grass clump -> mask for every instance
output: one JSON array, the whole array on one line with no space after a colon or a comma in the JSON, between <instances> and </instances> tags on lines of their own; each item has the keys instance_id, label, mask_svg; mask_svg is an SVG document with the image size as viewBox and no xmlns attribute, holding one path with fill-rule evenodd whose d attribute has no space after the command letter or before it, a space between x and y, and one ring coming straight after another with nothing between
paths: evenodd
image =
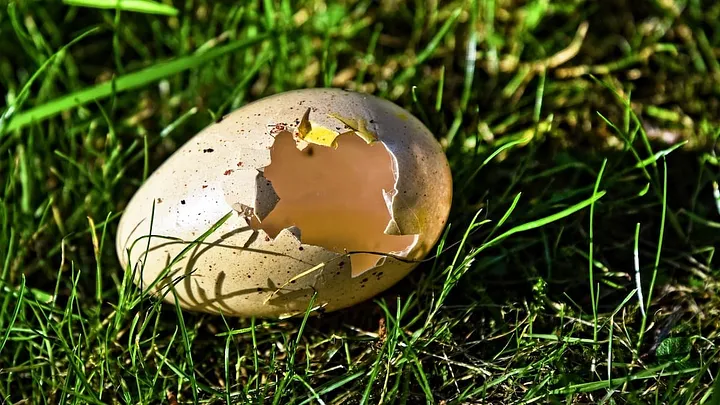
<instances>
[{"instance_id":1,"label":"grass clump","mask_svg":"<svg viewBox=\"0 0 720 405\"><path fill-rule=\"evenodd\" d=\"M265 1L261 2L72 0L66 2L8 1L0 9L0 229L0 402L9 403L409 403L643 403L694 404L718 402L718 263L715 252L720 237L717 142L720 135L720 4L700 1L593 2L582 0L542 1ZM456 190L450 225L434 258L373 302L323 317L272 321L230 319L189 313L141 296L115 259L113 236L121 210L142 181L181 144L218 117L254 99L290 89L323 86L341 87L384 96L411 110L438 136L452 165Z\"/></svg>"}]
</instances>

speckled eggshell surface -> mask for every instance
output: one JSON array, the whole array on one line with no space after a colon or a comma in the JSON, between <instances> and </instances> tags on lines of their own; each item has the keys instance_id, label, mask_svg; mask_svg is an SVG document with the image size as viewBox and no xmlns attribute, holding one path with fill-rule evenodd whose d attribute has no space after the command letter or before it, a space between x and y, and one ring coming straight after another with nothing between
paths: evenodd
<instances>
[{"instance_id":1,"label":"speckled eggshell surface","mask_svg":"<svg viewBox=\"0 0 720 405\"><path fill-rule=\"evenodd\" d=\"M171 283L180 304L184 309L236 316L276 317L304 313L313 294L317 292L315 306L330 311L344 308L373 297L405 277L431 250L445 228L452 197L452 182L448 163L440 146L426 127L405 110L390 102L370 95L334 89L305 89L278 94L250 103L210 125L187 142L153 173L131 199L120 221L116 242L118 255L124 268L136 274L135 282L145 289L157 280L152 292L163 294ZM243 212L249 208L261 220L272 211L279 199L270 182L264 178L263 169L271 164L271 152L278 130L295 132L308 108L313 125L346 131L347 127L336 117L345 117L366 124L366 132L373 134L391 155L394 163L395 189L385 196L392 217L384 233L391 235L416 235L415 243L403 255L403 260L387 256L380 258L378 265L354 277L348 255L301 242L302 230L293 227L284 229L273 238L262 230L253 230ZM224 222L200 243L192 243L224 218ZM174 301L171 292L163 295L170 302ZM182 258L176 257L190 246Z\"/></svg>"}]
</instances>

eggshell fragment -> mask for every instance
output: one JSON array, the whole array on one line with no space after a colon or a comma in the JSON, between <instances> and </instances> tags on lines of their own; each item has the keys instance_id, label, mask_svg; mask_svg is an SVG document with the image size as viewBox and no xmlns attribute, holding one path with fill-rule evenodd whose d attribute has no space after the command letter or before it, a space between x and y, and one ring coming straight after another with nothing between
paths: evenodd
<instances>
[{"instance_id":1,"label":"eggshell fragment","mask_svg":"<svg viewBox=\"0 0 720 405\"><path fill-rule=\"evenodd\" d=\"M427 255L444 230L452 199L452 179L445 155L429 130L407 111L386 100L364 94L332 89L308 89L282 93L256 101L231 113L194 136L154 172L131 199L119 223L116 245L121 264L135 275L135 282L174 303L173 293L184 309L236 316L279 317L305 312L312 295L317 292L315 305L325 311L341 309L370 298L401 280Z\"/></svg>"}]
</instances>

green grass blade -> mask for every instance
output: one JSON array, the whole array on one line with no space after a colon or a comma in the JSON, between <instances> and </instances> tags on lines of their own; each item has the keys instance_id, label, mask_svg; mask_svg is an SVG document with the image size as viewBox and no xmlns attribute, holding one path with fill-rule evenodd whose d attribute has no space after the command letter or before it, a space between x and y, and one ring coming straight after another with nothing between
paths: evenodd
<instances>
[{"instance_id":1,"label":"green grass blade","mask_svg":"<svg viewBox=\"0 0 720 405\"><path fill-rule=\"evenodd\" d=\"M112 82L106 82L83 90L77 91L15 115L7 127L7 131L13 131L54 116L60 113L90 102L108 97L114 93L119 93L140 87L167 77L205 64L221 56L249 47L266 39L269 34L261 34L249 39L236 41L230 44L202 53L179 58L168 62L159 63L136 72L119 77L114 82L114 90Z\"/></svg>"},{"instance_id":2,"label":"green grass blade","mask_svg":"<svg viewBox=\"0 0 720 405\"><path fill-rule=\"evenodd\" d=\"M569 216L593 204L604 196L607 192L601 191L590 198L565 209L559 212L537 220L529 222L513 228L488 242L484 247L492 246L496 244L500 241L514 234L539 228Z\"/></svg>"},{"instance_id":3,"label":"green grass blade","mask_svg":"<svg viewBox=\"0 0 720 405\"><path fill-rule=\"evenodd\" d=\"M99 28L95 27L84 32L68 43L55 53L48 58L33 74L23 87L18 96L15 104L8 107L4 113L0 117L0 140L5 133L21 127L22 126L14 126L13 122L17 120L17 116L21 116L24 114L18 112L28 95L33 84L38 78L54 61L58 56L63 54L68 49L77 43L90 36L99 32Z\"/></svg>"},{"instance_id":4,"label":"green grass blade","mask_svg":"<svg viewBox=\"0 0 720 405\"><path fill-rule=\"evenodd\" d=\"M594 241L594 232L595 204L594 201L590 206L589 240L588 255L588 259L589 267L588 271L589 283L593 313L593 337L594 341L597 341L598 333L598 311L596 303L596 295L597 293L595 289L594 278L594 268L593 268L595 248ZM597 195L600 185L607 163L607 159L604 159L596 180L593 193Z\"/></svg>"},{"instance_id":5,"label":"green grass blade","mask_svg":"<svg viewBox=\"0 0 720 405\"><path fill-rule=\"evenodd\" d=\"M639 331L639 335L637 345L637 350L639 351L643 341L647 323L647 314L652 303L653 292L655 285L660 264L660 260L662 253L662 249L665 236L665 228L668 209L667 205L668 183L668 174L667 159L663 157L663 180L661 216L657 247L655 257L655 261L653 267L653 271L648 290L645 306L645 316L642 317L641 327Z\"/></svg>"},{"instance_id":6,"label":"green grass blade","mask_svg":"<svg viewBox=\"0 0 720 405\"><path fill-rule=\"evenodd\" d=\"M25 283L25 278L23 274L20 286L18 290L18 298L15 303L15 309L12 314L10 318L9 322L5 327L5 332L0 343L0 354L2 354L3 350L13 328L22 307L24 303Z\"/></svg>"},{"instance_id":7,"label":"green grass blade","mask_svg":"<svg viewBox=\"0 0 720 405\"><path fill-rule=\"evenodd\" d=\"M195 368L193 358L192 343L189 336L184 319L182 308L180 307L180 303L173 287L172 293L174 300L174 305L179 327L181 334L183 346L185 350L186 359L189 369L188 373L186 375L190 382L192 387L192 392L194 403L198 403L198 393L199 393L197 380L195 374Z\"/></svg>"},{"instance_id":8,"label":"green grass blade","mask_svg":"<svg viewBox=\"0 0 720 405\"><path fill-rule=\"evenodd\" d=\"M178 9L169 5L147 0L63 0L64 3L73 6L77 6L104 9L115 9L123 11L170 16L174 16L178 15Z\"/></svg>"}]
</instances>

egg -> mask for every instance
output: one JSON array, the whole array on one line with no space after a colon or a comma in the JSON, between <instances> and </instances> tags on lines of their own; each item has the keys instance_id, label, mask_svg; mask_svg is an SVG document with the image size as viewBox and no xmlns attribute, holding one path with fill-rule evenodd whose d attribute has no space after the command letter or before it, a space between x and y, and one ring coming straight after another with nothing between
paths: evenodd
<instances>
[{"instance_id":1,"label":"egg","mask_svg":"<svg viewBox=\"0 0 720 405\"><path fill-rule=\"evenodd\" d=\"M115 246L121 264L140 288L188 310L223 314L227 316L275 318L303 314L313 301L313 312L334 311L367 300L397 283L420 263L436 244L446 224L452 200L452 179L446 156L430 131L415 117L392 102L366 94L334 89L304 89L277 94L245 105L205 128L182 146L149 177L130 200L119 222Z\"/></svg>"}]
</instances>

